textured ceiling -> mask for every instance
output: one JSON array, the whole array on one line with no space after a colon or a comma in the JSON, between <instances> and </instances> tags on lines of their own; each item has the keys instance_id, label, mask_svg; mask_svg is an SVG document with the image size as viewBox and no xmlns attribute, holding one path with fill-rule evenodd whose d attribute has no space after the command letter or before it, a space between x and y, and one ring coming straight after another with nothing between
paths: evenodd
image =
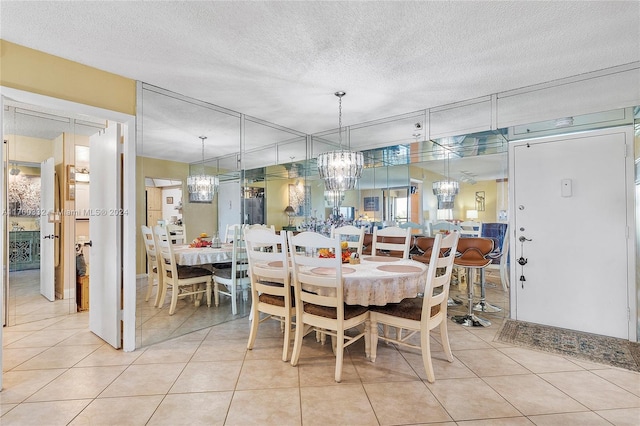
<instances>
[{"instance_id":1,"label":"textured ceiling","mask_svg":"<svg viewBox=\"0 0 640 426\"><path fill-rule=\"evenodd\" d=\"M307 133L337 128L337 101L334 91L345 90L343 124L348 125L456 102L640 60L640 2L563 1L537 2L523 1L321 2L311 1L289 2L156 1L112 2L19 2L4 0L0 3L0 37L6 40L144 82ZM181 150L187 162L197 161L200 154L198 134L193 131L194 146Z\"/></svg>"}]
</instances>

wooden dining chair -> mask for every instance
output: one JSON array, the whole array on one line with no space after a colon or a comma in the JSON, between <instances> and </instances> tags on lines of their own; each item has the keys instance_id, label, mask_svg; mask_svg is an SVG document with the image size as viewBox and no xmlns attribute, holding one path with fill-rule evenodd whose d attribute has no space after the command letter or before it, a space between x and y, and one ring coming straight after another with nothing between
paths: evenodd
<instances>
[{"instance_id":1,"label":"wooden dining chair","mask_svg":"<svg viewBox=\"0 0 640 426\"><path fill-rule=\"evenodd\" d=\"M358 227L351 225L344 225L346 226L338 227L332 226L331 231L331 238L337 238L342 241L347 241L348 247L355 250L360 257L362 254L365 228L363 227L358 228Z\"/></svg>"},{"instance_id":2,"label":"wooden dining chair","mask_svg":"<svg viewBox=\"0 0 640 426\"><path fill-rule=\"evenodd\" d=\"M482 237L482 223L473 221L464 221L459 224L462 230L460 232L461 236L466 237Z\"/></svg>"},{"instance_id":3,"label":"wooden dining chair","mask_svg":"<svg viewBox=\"0 0 640 426\"><path fill-rule=\"evenodd\" d=\"M309 254L317 253L321 249L328 249L339 254L341 250L340 241L312 232L303 232L295 235L288 231L289 251L292 264L296 312L296 323L294 345L291 361L292 366L296 366L299 360L304 336L312 331L324 335L331 335L336 360L334 381L341 382L344 349L361 338L365 339L365 353L368 358L370 340L368 307L356 305L346 305L344 301L341 257L321 257ZM353 335L344 333L350 329L354 329L364 324L364 331L357 329Z\"/></svg>"},{"instance_id":4,"label":"wooden dining chair","mask_svg":"<svg viewBox=\"0 0 640 426\"><path fill-rule=\"evenodd\" d=\"M174 315L178 299L188 296L193 296L194 300L195 306L199 306L203 296L205 296L207 301L207 306L211 307L211 291L212 287L211 272L206 269L195 266L186 266L178 265L176 261L173 246L168 235L165 227L155 226L154 231L156 238L156 242L158 249L159 261L162 271L162 293L157 306L162 307L165 300L167 291L171 290L171 302L169 311L169 315Z\"/></svg>"},{"instance_id":5,"label":"wooden dining chair","mask_svg":"<svg viewBox=\"0 0 640 426\"><path fill-rule=\"evenodd\" d=\"M225 233L221 237L220 236L221 242L228 243L232 243L235 237L235 232L236 228L241 230L243 226L242 224L227 224L225 229Z\"/></svg>"},{"instance_id":6,"label":"wooden dining chair","mask_svg":"<svg viewBox=\"0 0 640 426\"><path fill-rule=\"evenodd\" d=\"M186 231L184 225L168 224L166 226L167 232L172 244L186 244Z\"/></svg>"},{"instance_id":7,"label":"wooden dining chair","mask_svg":"<svg viewBox=\"0 0 640 426\"><path fill-rule=\"evenodd\" d=\"M259 224L245 224L244 227L245 231L248 230L262 229L269 230L273 233L275 233L275 226L273 225Z\"/></svg>"},{"instance_id":8,"label":"wooden dining chair","mask_svg":"<svg viewBox=\"0 0 640 426\"><path fill-rule=\"evenodd\" d=\"M147 257L147 266L148 284L145 296L145 301L147 303L152 294L154 285L157 285L157 289L154 306L157 306L162 292L162 276L155 238L152 229L142 224L141 229Z\"/></svg>"},{"instance_id":9,"label":"wooden dining chair","mask_svg":"<svg viewBox=\"0 0 640 426\"><path fill-rule=\"evenodd\" d=\"M245 237L246 251L248 259L252 301L251 310L251 328L247 346L249 350L253 349L259 326L263 322L270 319L274 319L281 322L284 335L282 361L288 361L292 332L292 318L296 315L290 281L290 271L288 259L287 238L286 233L277 234L267 229L250 229L245 231ZM272 247L265 251L264 247Z\"/></svg>"},{"instance_id":10,"label":"wooden dining chair","mask_svg":"<svg viewBox=\"0 0 640 426\"><path fill-rule=\"evenodd\" d=\"M371 254L374 256L381 255L380 250L384 251L384 254L396 257L401 257L404 259L408 259L411 246L411 228L404 229L399 227L388 227L380 229L374 228L373 233Z\"/></svg>"},{"instance_id":11,"label":"wooden dining chair","mask_svg":"<svg viewBox=\"0 0 640 426\"><path fill-rule=\"evenodd\" d=\"M232 314L236 315L238 310L237 303L237 294L240 289L243 294L243 300L248 300L248 293L251 281L248 272L249 267L248 265L247 254L243 237L243 228L240 226L234 228L232 240L231 267L219 268L215 269L213 275L213 287L215 306L219 306L220 294L231 296Z\"/></svg>"},{"instance_id":12,"label":"wooden dining chair","mask_svg":"<svg viewBox=\"0 0 640 426\"><path fill-rule=\"evenodd\" d=\"M433 245L428 269L424 297L404 299L399 303L370 307L371 335L371 361L375 363L378 339L402 346L415 348L421 351L427 379L431 384L436 380L432 364L430 342L430 331L439 326L441 341L447 361L454 362L449 342L447 324L447 310L450 280L459 238L459 233L455 232L446 236L436 235ZM378 331L378 324L396 329L396 336L391 336L386 334L380 335ZM420 344L415 344L409 340L417 333L420 333ZM401 333L405 330L410 331L406 334Z\"/></svg>"}]
</instances>

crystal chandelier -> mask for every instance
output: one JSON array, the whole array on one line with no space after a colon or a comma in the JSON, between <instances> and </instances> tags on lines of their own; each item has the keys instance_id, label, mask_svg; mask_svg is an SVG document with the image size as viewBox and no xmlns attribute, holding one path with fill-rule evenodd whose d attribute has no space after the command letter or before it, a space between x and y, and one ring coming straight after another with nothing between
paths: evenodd
<instances>
[{"instance_id":1,"label":"crystal chandelier","mask_svg":"<svg viewBox=\"0 0 640 426\"><path fill-rule=\"evenodd\" d=\"M326 202L329 207L339 208L343 200L345 195L343 191L335 190L324 190L324 197Z\"/></svg>"},{"instance_id":2,"label":"crystal chandelier","mask_svg":"<svg viewBox=\"0 0 640 426\"><path fill-rule=\"evenodd\" d=\"M459 193L459 182L449 178L449 152L447 152L444 165L445 167L444 174L446 178L445 180L435 181L432 185L433 194L437 197L438 205L438 209L453 209L455 196Z\"/></svg>"},{"instance_id":3,"label":"crystal chandelier","mask_svg":"<svg viewBox=\"0 0 640 426\"><path fill-rule=\"evenodd\" d=\"M339 141L340 149L323 153L317 157L317 164L320 178L324 180L325 184L325 189L329 191L342 191L355 189L359 178L361 177L364 162L363 153L342 149L342 98L346 93L342 91L334 93L339 99Z\"/></svg>"},{"instance_id":4,"label":"crystal chandelier","mask_svg":"<svg viewBox=\"0 0 640 426\"><path fill-rule=\"evenodd\" d=\"M202 173L197 175L190 174L187 179L187 184L189 195L189 200L192 202L205 202L210 203L212 201L219 183L219 177L205 174L204 165L205 162L204 157L204 142L207 137L205 136L200 136L202 143Z\"/></svg>"}]
</instances>

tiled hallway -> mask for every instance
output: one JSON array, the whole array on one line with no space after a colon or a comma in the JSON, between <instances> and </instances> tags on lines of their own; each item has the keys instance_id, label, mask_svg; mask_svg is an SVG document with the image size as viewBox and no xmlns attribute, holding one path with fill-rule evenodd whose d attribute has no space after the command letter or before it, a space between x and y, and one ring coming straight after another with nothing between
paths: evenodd
<instances>
[{"instance_id":1,"label":"tiled hallway","mask_svg":"<svg viewBox=\"0 0 640 426\"><path fill-rule=\"evenodd\" d=\"M376 363L365 360L361 343L349 348L346 357L342 384L333 382L334 359L328 345L322 346L309 336L303 348L300 365L295 367L281 361L281 336L278 323L271 321L264 324L254 351L247 351L248 319L244 318L198 331L130 353L114 350L87 330L88 316L87 312L4 328L4 388L0 395L1 425L182 425L249 425L378 425L407 424L472 425L640 425L640 374L624 370L502 344L493 340L501 324L486 328L465 328L450 322L450 338L455 358L452 364L443 360L438 333L434 335L434 359L437 382L427 384L419 353L381 344Z\"/></svg>"}]
</instances>

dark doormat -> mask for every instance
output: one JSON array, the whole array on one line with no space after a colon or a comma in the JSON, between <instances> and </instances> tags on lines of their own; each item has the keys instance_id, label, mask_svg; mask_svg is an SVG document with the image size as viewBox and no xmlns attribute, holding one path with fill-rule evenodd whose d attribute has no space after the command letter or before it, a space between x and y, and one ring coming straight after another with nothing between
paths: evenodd
<instances>
[{"instance_id":1,"label":"dark doormat","mask_svg":"<svg viewBox=\"0 0 640 426\"><path fill-rule=\"evenodd\" d=\"M501 330L497 335L496 340L502 342L563 355L573 356L580 359L622 368L634 371L640 371L640 343L631 342L621 339L554 327L512 320L506 320Z\"/></svg>"}]
</instances>

